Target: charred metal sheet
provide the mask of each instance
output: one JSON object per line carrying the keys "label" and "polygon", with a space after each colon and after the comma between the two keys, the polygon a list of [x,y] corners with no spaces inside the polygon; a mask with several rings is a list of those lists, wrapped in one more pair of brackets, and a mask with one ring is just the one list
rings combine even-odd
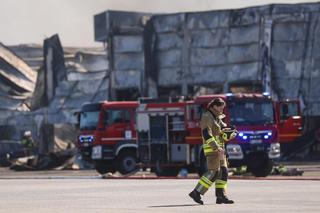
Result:
{"label": "charred metal sheet", "polygon": [[8,48],[2,44],[0,42],[0,77],[8,83],[6,84],[13,88],[12,89],[17,91],[15,93],[19,94],[23,96],[24,94],[22,93],[31,93],[34,91],[36,78],[37,78],[37,73],[30,68],[22,59],[15,54]]}
{"label": "charred metal sheet", "polygon": [[[71,97],[67,99],[61,99],[62,103],[59,110],[76,109],[80,109],[80,107],[83,103],[88,102],[90,102],[92,97],[89,95],[85,95],[87,96],[79,96]],[[54,108],[54,104],[53,103],[51,109]]]}
{"label": "charred metal sheet", "polygon": [[320,9],[320,5],[316,3],[309,3],[305,4],[300,4],[294,5],[286,4],[272,5],[272,13],[276,14],[297,13],[303,13],[308,12],[319,11]]}
{"label": "charred metal sheet", "polygon": [[159,80],[158,80],[161,85],[177,85],[181,84],[181,78],[182,70],[178,68],[164,68],[159,70],[163,74],[159,76]]}
{"label": "charred metal sheet", "polygon": [[63,96],[70,96],[70,94],[77,83],[78,82],[72,81],[64,81],[60,82],[59,87],[57,87],[55,93],[56,91],[55,95],[60,97]]}
{"label": "charred metal sheet", "polygon": [[104,100],[108,100],[109,96],[108,91],[110,90],[98,90],[100,91],[96,93],[94,98],[90,100],[93,102],[98,102]]}
{"label": "charred metal sheet", "polygon": [[13,115],[13,111],[10,109],[5,110],[7,109],[1,109],[0,117],[1,125],[7,125],[8,123],[7,124],[8,119],[12,117]]}
{"label": "charred metal sheet", "polygon": [[131,71],[116,71],[112,73],[113,84],[115,88],[122,88],[135,87],[139,87],[141,82],[140,81],[141,74],[140,76],[140,71],[129,70]]}
{"label": "charred metal sheet", "polygon": [[35,90],[32,97],[31,98],[31,110],[35,110],[46,105],[47,104],[47,100],[45,94],[45,73],[43,69],[39,69],[38,72],[38,76],[35,87]]}
{"label": "charred metal sheet", "polygon": [[31,82],[25,79],[18,73],[17,73],[15,68],[13,67],[8,66],[8,65],[5,60],[0,59],[0,74],[1,78],[5,80],[7,83],[7,84],[11,86],[13,90],[16,90],[16,93],[21,93],[21,94],[33,91],[34,87],[34,82]]}
{"label": "charred metal sheet", "polygon": [[255,62],[259,60],[259,51],[259,45],[257,44],[249,44],[251,45],[241,46],[234,46],[230,47],[228,51],[227,60],[229,64],[238,63]]}
{"label": "charred metal sheet", "polygon": [[45,61],[44,62],[45,80],[45,84],[46,98],[48,102],[52,99],[55,93],[55,89],[58,85],[60,81],[62,81],[66,79],[66,70],[63,49],[61,45],[60,40],[58,35],[54,35],[44,41],[44,57]]}
{"label": "charred metal sheet", "polygon": [[144,70],[144,55],[142,52],[137,54],[135,53],[117,54],[116,52],[114,55],[114,70]]}
{"label": "charred metal sheet", "polygon": [[[298,90],[296,89],[298,84],[300,83],[300,79],[294,79],[283,76],[284,77],[277,78],[275,83],[277,83],[277,89],[279,93],[285,94],[285,97],[289,99],[295,99],[297,98],[299,94],[298,95]],[[293,89],[289,92],[287,92],[287,88],[290,87]]]}
{"label": "charred metal sheet", "polygon": [[280,41],[304,41],[307,29],[307,23],[303,22],[299,22],[297,23],[282,23],[274,24],[274,28],[273,39],[275,42]]}
{"label": "charred metal sheet", "polygon": [[190,30],[205,30],[218,28],[222,29],[228,27],[229,25],[230,12],[228,11],[209,11],[205,12],[199,12],[189,13],[188,15],[187,24],[187,28]]}
{"label": "charred metal sheet", "polygon": [[275,60],[274,58],[273,63],[273,69],[280,70],[273,74],[276,79],[285,77],[299,80],[301,76],[301,61],[297,61],[291,60],[293,61],[289,61]]}
{"label": "charred metal sheet", "polygon": [[261,14],[259,11],[253,8],[249,8],[247,9],[231,10],[229,16],[229,20],[228,27],[233,27],[250,25],[254,25],[259,23],[260,22]]}
{"label": "charred metal sheet", "polygon": [[182,58],[182,54],[180,49],[173,49],[171,50],[158,52],[157,57],[158,64],[159,68],[164,68],[177,67],[181,66]]}
{"label": "charred metal sheet", "polygon": [[[99,51],[98,53],[94,52],[93,53],[83,50],[79,52],[76,52],[74,55],[74,63],[79,64],[80,64],[82,68],[86,71],[98,71],[107,70],[109,66],[107,59],[106,61],[107,58],[104,51]],[[69,60],[67,59],[65,60],[69,62]],[[68,69],[69,71],[69,66]]]}
{"label": "charred metal sheet", "polygon": [[11,96],[12,97],[6,97],[0,96],[0,100],[1,104],[0,106],[0,110],[13,110],[22,109],[24,104],[24,98],[19,97],[15,97],[15,98]]}
{"label": "charred metal sheet", "polygon": [[67,80],[70,81],[84,81],[88,79],[100,79],[104,78],[107,74],[107,70],[103,71],[99,71],[85,72],[69,71],[67,75]]}
{"label": "charred metal sheet", "polygon": [[161,33],[176,32],[182,30],[182,26],[185,20],[185,14],[181,13],[179,14],[162,15],[154,16],[152,21],[154,26],[155,32],[157,33]]}
{"label": "charred metal sheet", "polygon": [[107,11],[102,13],[101,13],[94,16],[95,39],[95,40],[100,41],[105,41],[110,34],[117,33],[129,34],[130,33],[143,33],[143,26],[146,21],[145,19],[148,19],[149,13],[139,13],[120,11]]}
{"label": "charred metal sheet", "polygon": [[[109,79],[110,81],[109,77],[107,78],[105,78],[101,79],[100,83],[98,84],[100,84],[99,89],[97,92],[105,91],[109,89]],[[102,99],[99,101],[106,100],[107,100],[107,98],[103,99]]]}
{"label": "charred metal sheet", "polygon": [[232,28],[231,27],[229,35],[230,39],[229,44],[232,45],[247,44],[254,43],[258,43],[259,41],[259,33],[260,27],[257,25],[251,25],[249,26],[244,26]]}
{"label": "charred metal sheet", "polygon": [[[223,83],[228,80],[231,82],[236,81],[241,81],[248,80],[257,81],[259,76],[258,75],[256,71],[257,67],[258,67],[258,63],[244,63],[240,64],[236,64],[224,65],[212,67],[198,67],[196,66],[192,67],[191,71],[192,75],[192,81],[189,82],[198,84],[202,82],[205,83]],[[212,72],[216,73],[214,74],[216,75],[212,75]],[[244,73],[243,70],[247,70]]]}
{"label": "charred metal sheet", "polygon": [[193,30],[190,33],[192,38],[191,42],[191,46],[192,48],[195,47],[201,48],[202,47],[218,47],[222,45],[226,45],[229,44],[229,30],[226,28],[222,28],[218,29],[215,29],[203,31]]}
{"label": "charred metal sheet", "polygon": [[227,57],[228,51],[229,50],[223,47],[218,47],[216,48],[212,48],[208,49],[208,48],[195,49],[191,50],[191,64],[195,66],[204,66],[217,65],[226,64],[228,60]]}
{"label": "charred metal sheet", "polygon": [[183,38],[179,37],[176,33],[168,33],[166,34],[159,34],[157,37],[157,44],[156,49],[159,50],[166,50],[178,48],[181,48],[183,44]]}
{"label": "charred metal sheet", "polygon": [[135,36],[115,36],[114,39],[114,52],[117,53],[135,52],[139,52],[143,51],[143,40],[142,36],[137,36],[137,35]]}
{"label": "charred metal sheet", "polygon": [[100,87],[101,87],[101,83],[105,83],[102,79],[96,80],[98,79],[88,79],[86,80],[78,81],[78,82],[73,89],[72,92],[71,96],[74,97],[80,97],[84,95],[90,94],[92,95],[99,91]]}
{"label": "charred metal sheet", "polygon": [[11,50],[21,58],[29,65],[32,70],[38,70],[43,64],[43,53],[42,46],[35,44],[25,44],[23,45],[19,45],[9,46],[10,50]]}

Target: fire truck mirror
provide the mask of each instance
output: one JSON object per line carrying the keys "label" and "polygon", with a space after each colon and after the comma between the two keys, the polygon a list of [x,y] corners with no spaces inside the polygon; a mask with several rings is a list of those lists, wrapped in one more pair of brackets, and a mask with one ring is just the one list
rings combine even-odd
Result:
{"label": "fire truck mirror", "polygon": [[108,113],[107,111],[104,111],[103,120],[103,125],[106,126],[108,125],[108,116],[109,118]]}
{"label": "fire truck mirror", "polygon": [[281,120],[285,120],[289,118],[289,113],[288,115],[289,111],[288,106],[287,104],[282,104],[281,111]]}

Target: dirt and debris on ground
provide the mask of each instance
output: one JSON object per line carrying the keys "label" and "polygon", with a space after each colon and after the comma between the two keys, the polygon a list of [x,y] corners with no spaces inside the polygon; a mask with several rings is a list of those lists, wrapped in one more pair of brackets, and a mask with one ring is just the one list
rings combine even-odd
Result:
{"label": "dirt and debris on ground", "polygon": [[10,160],[10,169],[17,171],[26,171],[49,170],[53,169],[58,170],[65,170],[67,169],[72,170],[89,169],[93,169],[93,165],[81,159],[77,153],[77,149],[69,149],[71,150],[66,150],[54,153],[51,153],[43,155],[33,155]]}
{"label": "dirt and debris on ground", "polygon": [[[274,166],[270,174],[270,175],[274,175],[291,176],[302,176],[304,172],[303,169],[296,167],[289,167],[282,164],[280,164]],[[252,175],[248,170],[246,166],[240,166],[242,167],[232,168],[229,171],[229,175],[235,175],[250,176]]]}

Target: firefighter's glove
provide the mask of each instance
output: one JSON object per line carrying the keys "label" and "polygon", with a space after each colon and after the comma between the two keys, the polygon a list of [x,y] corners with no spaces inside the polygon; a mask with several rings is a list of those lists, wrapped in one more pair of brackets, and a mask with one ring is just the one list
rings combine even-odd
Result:
{"label": "firefighter's glove", "polygon": [[229,141],[233,139],[237,136],[238,133],[236,129],[224,128],[226,129],[222,129],[222,137],[225,141]]}

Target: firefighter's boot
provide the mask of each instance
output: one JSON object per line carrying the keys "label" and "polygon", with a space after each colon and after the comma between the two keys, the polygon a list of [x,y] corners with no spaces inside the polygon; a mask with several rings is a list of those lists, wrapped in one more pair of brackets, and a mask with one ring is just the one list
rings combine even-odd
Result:
{"label": "firefighter's boot", "polygon": [[193,191],[189,193],[189,196],[197,203],[203,205],[203,201],[201,200],[201,196],[199,192],[194,189]]}
{"label": "firefighter's boot", "polygon": [[228,198],[225,194],[225,193],[224,189],[218,188],[216,188],[216,198],[217,196],[216,203],[219,204],[232,204],[235,202],[232,200],[228,199]]}

